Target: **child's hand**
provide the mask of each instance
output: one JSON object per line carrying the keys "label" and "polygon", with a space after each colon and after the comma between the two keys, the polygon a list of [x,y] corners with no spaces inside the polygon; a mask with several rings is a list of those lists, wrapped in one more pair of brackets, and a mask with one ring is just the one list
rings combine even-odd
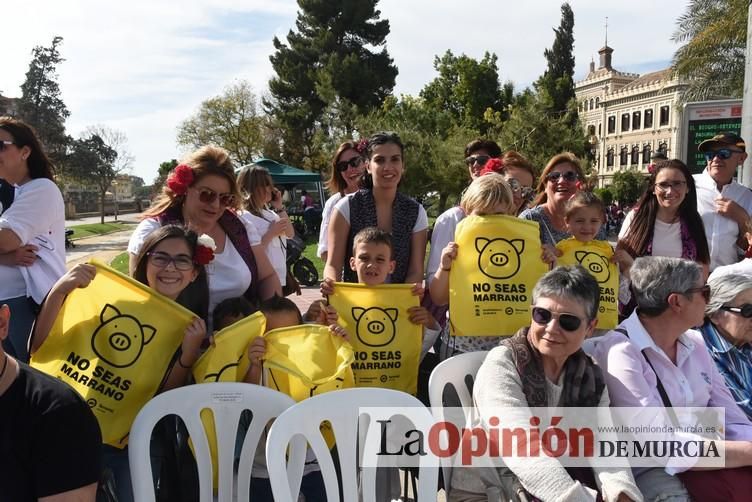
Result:
{"label": "child's hand", "polygon": [[338,319],[338,315],[336,310],[330,305],[322,305],[318,319],[315,321],[319,324],[326,326],[336,323]]}
{"label": "child's hand", "polygon": [[411,293],[413,296],[417,296],[422,299],[425,293],[425,289],[422,282],[414,284],[412,290],[411,288]]}
{"label": "child's hand", "polygon": [[306,312],[303,317],[304,321],[317,322],[320,316],[322,309],[322,305],[324,305],[324,300],[314,300],[309,306]]}
{"label": "child's hand", "polygon": [[430,329],[439,329],[438,323],[429,311],[425,307],[419,306],[415,306],[408,309],[409,321],[414,324],[422,325]]}
{"label": "child's hand", "polygon": [[184,337],[181,345],[182,355],[181,353],[179,364],[184,367],[189,367],[193,366],[199,357],[201,344],[206,334],[206,325],[202,318],[195,317],[185,330]]}
{"label": "child's hand", "polygon": [[449,242],[441,252],[440,265],[440,269],[447,271],[451,269],[453,261],[457,258],[458,247],[457,243],[453,242]]}
{"label": "child's hand", "polygon": [[65,274],[58,282],[55,286],[55,292],[64,295],[70,294],[74,289],[87,287],[96,275],[96,268],[94,265],[86,264],[78,264]]}
{"label": "child's hand", "polygon": [[334,293],[334,287],[335,281],[330,278],[326,278],[321,282],[320,287],[320,291],[322,295],[326,297]]}
{"label": "child's hand", "polygon": [[557,258],[563,253],[554,246],[550,244],[542,244],[542,253],[541,257],[542,261],[548,264],[553,269],[556,265]]}
{"label": "child's hand", "polygon": [[617,248],[612,256],[611,261],[618,264],[620,271],[624,276],[629,277],[629,272],[634,261],[630,254],[625,250],[621,248]]}
{"label": "child's hand", "polygon": [[349,336],[346,330],[342,327],[337,324],[331,324],[330,326],[329,324],[329,329],[332,334],[336,336],[338,336],[349,342],[350,340]]}
{"label": "child's hand", "polygon": [[265,348],[265,339],[261,336],[256,336],[248,346],[248,358],[252,365],[260,365],[265,356],[266,349]]}
{"label": "child's hand", "polygon": [[37,246],[30,244],[26,244],[28,245],[21,246],[14,251],[14,264],[17,266],[22,266],[26,267],[30,266],[34,264],[38,258],[36,252],[39,248]]}

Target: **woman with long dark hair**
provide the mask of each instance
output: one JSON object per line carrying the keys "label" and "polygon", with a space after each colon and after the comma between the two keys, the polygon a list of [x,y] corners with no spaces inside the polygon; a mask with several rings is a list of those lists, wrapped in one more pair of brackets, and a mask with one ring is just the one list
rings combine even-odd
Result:
{"label": "woman with long dark hair", "polygon": [[63,197],[53,178],[53,165],[45,153],[33,128],[20,120],[8,117],[0,117],[0,177],[16,187],[13,204],[0,216],[0,304],[8,304],[12,312],[9,328],[9,335],[3,342],[6,352],[20,361],[28,363],[27,341],[38,307],[52,286],[65,272],[65,211]]}

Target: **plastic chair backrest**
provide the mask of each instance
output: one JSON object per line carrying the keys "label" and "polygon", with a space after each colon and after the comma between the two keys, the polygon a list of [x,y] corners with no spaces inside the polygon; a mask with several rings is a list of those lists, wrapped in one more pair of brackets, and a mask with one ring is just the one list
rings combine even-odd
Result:
{"label": "plastic chair backrest", "polygon": [[[297,502],[297,492],[294,488],[300,485],[307,441],[317,458],[325,484],[327,501],[333,502],[340,500],[337,476],[330,451],[320,431],[320,425],[324,420],[330,423],[335,438],[341,471],[343,501],[360,500],[358,486],[358,466],[363,465],[364,450],[372,451],[371,446],[380,442],[381,423],[369,428],[371,417],[362,408],[374,408],[385,407],[403,410],[410,407],[409,417],[410,427],[427,433],[434,421],[430,411],[414,396],[395,390],[376,388],[350,388],[321,394],[300,402],[280,415],[270,429],[267,440],[266,457],[274,499],[278,502]],[[420,457],[417,499],[422,500],[435,500],[438,486],[438,460],[426,446],[427,455]],[[376,486],[376,468],[361,468],[360,476],[363,502],[375,502]],[[397,429],[404,431],[401,427],[408,423],[399,418]],[[359,438],[366,447],[359,450]],[[289,460],[284,456],[289,444]],[[398,436],[390,430],[390,439]]]}
{"label": "plastic chair backrest", "polygon": [[[256,449],[268,422],[296,403],[289,396],[261,386],[243,383],[219,382],[186,386],[163,393],[150,400],[137,415],[130,432],[129,441],[129,460],[134,496],[139,502],[151,502],[155,500],[150,453],[150,440],[155,424],[166,415],[177,415],[182,419],[190,436],[198,468],[200,497],[200,502],[229,502],[233,500],[249,500],[250,479],[253,460]],[[200,415],[203,409],[212,410],[217,438],[218,488],[217,499],[213,497],[212,461],[206,433]],[[240,416],[244,410],[250,410],[253,416],[243,443],[238,470],[238,485],[234,487],[233,476],[234,452]]]}
{"label": "plastic chair backrest", "polygon": [[[445,360],[436,366],[429,377],[429,401],[437,421],[444,421],[443,407],[458,407],[469,408],[473,407],[472,393],[476,375],[489,351],[478,351],[459,354]],[[441,457],[441,463],[445,488],[449,492],[451,477],[452,457]],[[455,424],[459,426],[465,426],[470,418],[465,412],[465,424]]]}

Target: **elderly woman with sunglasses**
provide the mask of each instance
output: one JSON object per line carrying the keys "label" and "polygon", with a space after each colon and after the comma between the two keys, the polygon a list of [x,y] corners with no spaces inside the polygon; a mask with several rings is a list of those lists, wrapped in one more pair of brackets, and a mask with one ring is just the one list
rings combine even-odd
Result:
{"label": "elderly woman with sunglasses", "polygon": [[0,305],[7,304],[13,312],[9,324],[9,336],[2,342],[6,352],[22,362],[28,362],[27,341],[38,307],[52,286],[65,272],[65,215],[63,197],[53,178],[53,167],[33,129],[22,121],[8,117],[0,117],[0,177],[16,187],[12,205],[1,213],[0,220]]}
{"label": "elderly woman with sunglasses", "polygon": [[605,373],[612,405],[622,407],[721,407],[725,409],[725,469],[712,471],[676,468],[650,468],[635,470],[636,481],[646,500],[688,500],[690,495],[696,500],[733,500],[733,489],[752,489],[752,423],[737,405],[705,345],[702,335],[691,328],[702,325],[711,290],[705,283],[702,267],[694,261],[668,257],[642,257],[636,259],[631,269],[632,290],[638,306],[635,312],[614,330],[599,340],[594,349],[594,356]]}
{"label": "elderly woman with sunglasses", "polygon": [[[573,236],[566,231],[565,216],[565,209],[567,201],[579,190],[584,180],[584,173],[581,168],[579,159],[573,153],[565,152],[552,157],[547,164],[540,176],[537,188],[538,195],[532,203],[532,207],[523,211],[518,217],[538,222],[540,227],[540,237],[544,250],[544,260],[550,263],[554,262],[557,254],[554,246],[560,241]],[[603,225],[594,239],[598,240],[606,240],[605,228]]]}
{"label": "elderly woman with sunglasses", "polygon": [[332,195],[326,200],[323,211],[317,253],[322,260],[326,262],[328,251],[328,233],[329,223],[333,209],[339,200],[348,195],[356,192],[359,188],[360,182],[364,172],[366,141],[363,140],[357,143],[353,141],[346,141],[339,146],[332,160],[331,171],[327,186]]}
{"label": "elderly woman with sunglasses", "polygon": [[[601,370],[581,348],[584,340],[594,332],[599,303],[599,286],[593,276],[580,266],[554,268],[540,279],[532,292],[531,323],[490,351],[480,368],[473,389],[473,397],[479,426],[490,428],[498,426],[496,415],[503,408],[519,408],[519,413],[505,416],[504,428],[529,427],[534,412],[528,408],[553,406],[574,407],[609,407],[609,397]],[[503,492],[504,500],[519,500],[517,490],[523,489],[529,497],[541,500],[595,500],[599,493],[605,501],[642,500],[629,469],[611,468],[596,466],[573,470],[565,468],[558,459],[542,455],[538,457],[504,457],[505,466],[500,471],[474,468],[453,468],[448,498],[449,502],[462,501],[495,500],[486,494]]]}
{"label": "elderly woman with sunglasses", "polygon": [[[199,234],[206,234],[215,241],[214,260],[206,267],[209,285],[209,312],[224,299],[241,296],[245,296],[252,304],[282,294],[280,282],[267,256],[255,227],[237,216],[240,198],[233,165],[226,151],[214,146],[205,146],[192,153],[169,174],[162,192],[154,203],[144,214],[145,219],[140,223],[132,235],[128,247],[130,258],[129,268],[132,274],[136,264],[135,260],[146,237],[152,232],[163,225],[173,223],[182,224]],[[190,295],[190,285],[185,291]]]}
{"label": "elderly woman with sunglasses", "polygon": [[752,419],[752,276],[735,274],[710,277],[708,282],[711,292],[711,296],[705,310],[705,322],[700,330],[710,353],[718,369],[725,379],[726,384],[740,408]]}

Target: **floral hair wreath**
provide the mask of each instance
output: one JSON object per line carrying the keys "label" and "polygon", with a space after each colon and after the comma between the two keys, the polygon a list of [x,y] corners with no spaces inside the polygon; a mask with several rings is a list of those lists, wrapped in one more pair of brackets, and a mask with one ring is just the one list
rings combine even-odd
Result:
{"label": "floral hair wreath", "polygon": [[359,140],[356,144],[355,149],[359,154],[363,155],[365,154],[367,150],[368,144],[369,143],[367,139],[364,138]]}
{"label": "floral hair wreath", "polygon": [[214,259],[216,248],[215,242],[208,234],[203,234],[197,238],[197,241],[193,261],[198,265],[204,266],[210,263]]}
{"label": "floral hair wreath", "polygon": [[180,164],[168,175],[166,183],[168,188],[177,196],[185,195],[189,186],[193,183],[194,177],[193,169],[188,164]]}

